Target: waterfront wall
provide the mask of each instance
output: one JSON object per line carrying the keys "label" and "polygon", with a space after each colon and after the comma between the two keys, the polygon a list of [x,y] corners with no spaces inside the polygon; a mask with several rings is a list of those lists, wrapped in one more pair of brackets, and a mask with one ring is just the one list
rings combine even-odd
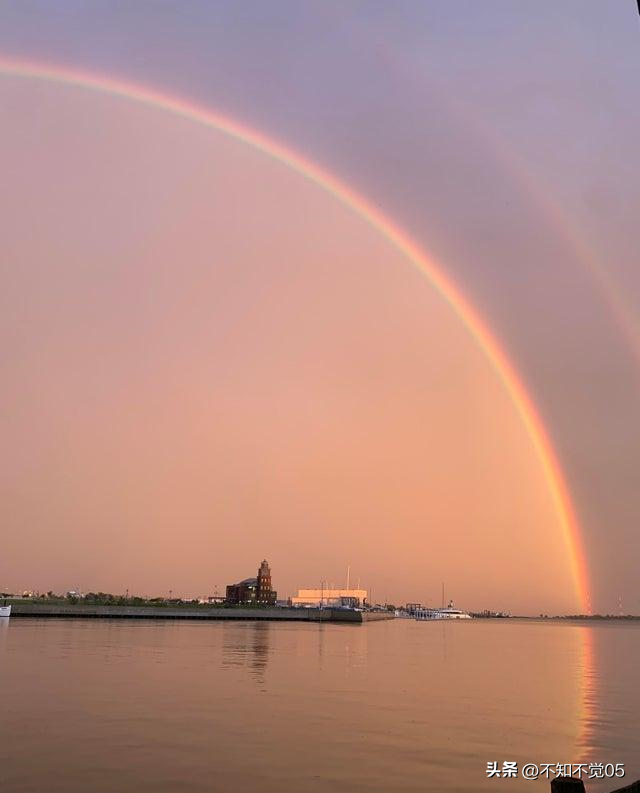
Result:
{"label": "waterfront wall", "polygon": [[275,608],[206,608],[139,606],[117,606],[57,604],[13,603],[12,608],[12,617],[71,618],[146,619],[217,620],[246,620],[259,621],[264,620],[322,622],[339,622],[360,623],[394,618],[393,612],[362,612],[333,609]]}
{"label": "waterfront wall", "polygon": [[362,622],[378,621],[385,620],[395,619],[395,613],[387,611],[388,612],[382,612],[372,611],[370,612],[361,612],[360,616]]}

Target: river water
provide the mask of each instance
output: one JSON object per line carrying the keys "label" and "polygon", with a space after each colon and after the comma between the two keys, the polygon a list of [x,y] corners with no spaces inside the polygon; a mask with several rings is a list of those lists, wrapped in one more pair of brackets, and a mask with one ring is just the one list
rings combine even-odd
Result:
{"label": "river water", "polygon": [[[625,763],[625,779],[586,780],[587,792],[610,791],[640,777],[640,693],[638,683],[640,624],[507,620],[421,623],[406,619],[361,625],[325,625],[300,623],[47,620],[13,618],[0,624],[0,792],[5,793],[240,793],[405,793],[423,791],[542,791],[550,788],[548,779],[522,780],[523,764]],[[517,762],[518,778],[487,778],[487,763]]]}

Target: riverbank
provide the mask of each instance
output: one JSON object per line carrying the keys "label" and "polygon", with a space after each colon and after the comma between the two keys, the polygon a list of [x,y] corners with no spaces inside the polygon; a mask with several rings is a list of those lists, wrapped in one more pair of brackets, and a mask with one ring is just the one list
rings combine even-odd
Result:
{"label": "riverbank", "polygon": [[170,606],[134,606],[62,604],[22,603],[12,604],[12,618],[38,618],[139,619],[226,620],[330,622],[335,623],[360,623],[394,619],[394,612],[372,611],[355,611],[343,609],[271,608],[238,608]]}

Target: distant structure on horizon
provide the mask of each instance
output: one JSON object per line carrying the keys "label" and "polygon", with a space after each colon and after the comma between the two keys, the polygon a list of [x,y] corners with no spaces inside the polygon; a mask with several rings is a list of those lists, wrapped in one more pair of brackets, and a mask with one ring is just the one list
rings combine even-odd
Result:
{"label": "distant structure on horizon", "polygon": [[277,592],[272,589],[272,582],[271,571],[267,561],[262,560],[256,577],[245,579],[235,584],[227,585],[225,602],[230,605],[275,605],[277,598]]}
{"label": "distant structure on horizon", "polygon": [[322,588],[318,589],[299,589],[297,596],[291,597],[291,606],[315,607],[324,606],[338,606],[361,607],[365,605],[368,595],[368,591],[361,589],[327,589]]}

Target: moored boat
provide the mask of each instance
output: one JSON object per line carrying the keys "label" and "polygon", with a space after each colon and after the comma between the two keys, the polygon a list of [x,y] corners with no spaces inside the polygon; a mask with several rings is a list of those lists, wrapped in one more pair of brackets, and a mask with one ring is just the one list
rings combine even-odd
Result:
{"label": "moored boat", "polygon": [[468,619],[472,619],[470,614],[454,607],[451,601],[447,607],[437,608],[419,608],[415,610],[415,619],[417,620]]}

